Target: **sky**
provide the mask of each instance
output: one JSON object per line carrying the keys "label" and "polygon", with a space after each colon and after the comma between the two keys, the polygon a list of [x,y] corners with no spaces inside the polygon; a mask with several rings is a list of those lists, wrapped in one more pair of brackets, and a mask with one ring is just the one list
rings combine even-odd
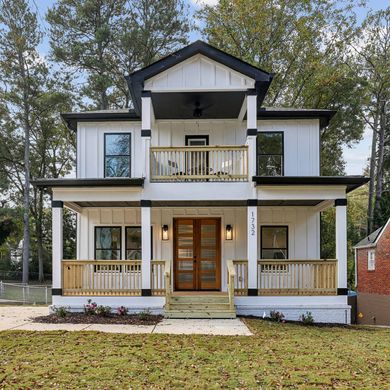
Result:
{"label": "sky", "polygon": [[[343,153],[346,164],[345,168],[347,175],[361,175],[366,167],[370,153],[372,136],[372,132],[367,128],[364,133],[362,140],[351,147],[343,147]],[[45,20],[45,16],[47,9],[55,3],[55,0],[29,0],[33,9],[37,9],[40,22],[44,29],[48,28]],[[387,0],[367,0],[367,5],[364,7],[355,7],[356,13],[359,21],[363,20],[369,9],[377,10],[385,7],[388,2]],[[189,6],[191,14],[194,14],[203,4],[214,5],[219,1],[217,0],[186,0]],[[39,47],[40,53],[42,56],[46,56],[50,50],[46,39]],[[201,38],[200,32],[196,31],[190,34],[190,41],[194,41]]]}

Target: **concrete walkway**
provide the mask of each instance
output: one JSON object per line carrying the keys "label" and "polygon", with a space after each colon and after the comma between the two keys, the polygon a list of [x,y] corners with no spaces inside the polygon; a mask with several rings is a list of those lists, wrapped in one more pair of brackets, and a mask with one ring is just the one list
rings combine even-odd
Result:
{"label": "concrete walkway", "polygon": [[110,333],[138,334],[142,333],[177,334],[193,334],[216,335],[232,335],[250,336],[252,334],[246,325],[239,319],[165,319],[157,325],[133,325],[89,324],[54,324],[36,323],[32,322],[32,318],[48,314],[48,307],[19,306],[0,306],[0,331],[11,330],[46,331],[54,331],[58,330],[73,331],[96,331]]}

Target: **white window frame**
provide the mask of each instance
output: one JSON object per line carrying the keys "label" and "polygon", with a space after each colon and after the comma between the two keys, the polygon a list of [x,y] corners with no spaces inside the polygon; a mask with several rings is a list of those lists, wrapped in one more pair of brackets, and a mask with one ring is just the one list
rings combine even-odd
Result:
{"label": "white window frame", "polygon": [[367,270],[370,271],[375,271],[375,265],[376,267],[375,260],[375,250],[373,249],[369,250],[368,249],[367,256]]}

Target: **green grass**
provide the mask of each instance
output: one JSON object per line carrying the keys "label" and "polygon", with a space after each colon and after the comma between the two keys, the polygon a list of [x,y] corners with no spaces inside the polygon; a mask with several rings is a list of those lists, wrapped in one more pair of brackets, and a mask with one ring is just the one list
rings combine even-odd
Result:
{"label": "green grass", "polygon": [[149,335],[129,335],[88,332],[33,332],[9,331],[0,333],[0,388],[95,389],[270,389],[276,388],[307,389],[317,388],[364,389],[387,389],[390,370],[390,330],[369,328],[327,328],[307,327],[291,324],[279,324],[252,319],[246,321],[254,333],[253,337]]}

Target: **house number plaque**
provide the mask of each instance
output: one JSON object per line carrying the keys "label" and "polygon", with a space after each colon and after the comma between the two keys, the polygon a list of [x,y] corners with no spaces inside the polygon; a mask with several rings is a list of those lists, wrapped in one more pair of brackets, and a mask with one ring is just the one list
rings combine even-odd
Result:
{"label": "house number plaque", "polygon": [[250,235],[252,236],[256,236],[256,228],[255,217],[255,213],[256,212],[252,211],[250,213]]}

